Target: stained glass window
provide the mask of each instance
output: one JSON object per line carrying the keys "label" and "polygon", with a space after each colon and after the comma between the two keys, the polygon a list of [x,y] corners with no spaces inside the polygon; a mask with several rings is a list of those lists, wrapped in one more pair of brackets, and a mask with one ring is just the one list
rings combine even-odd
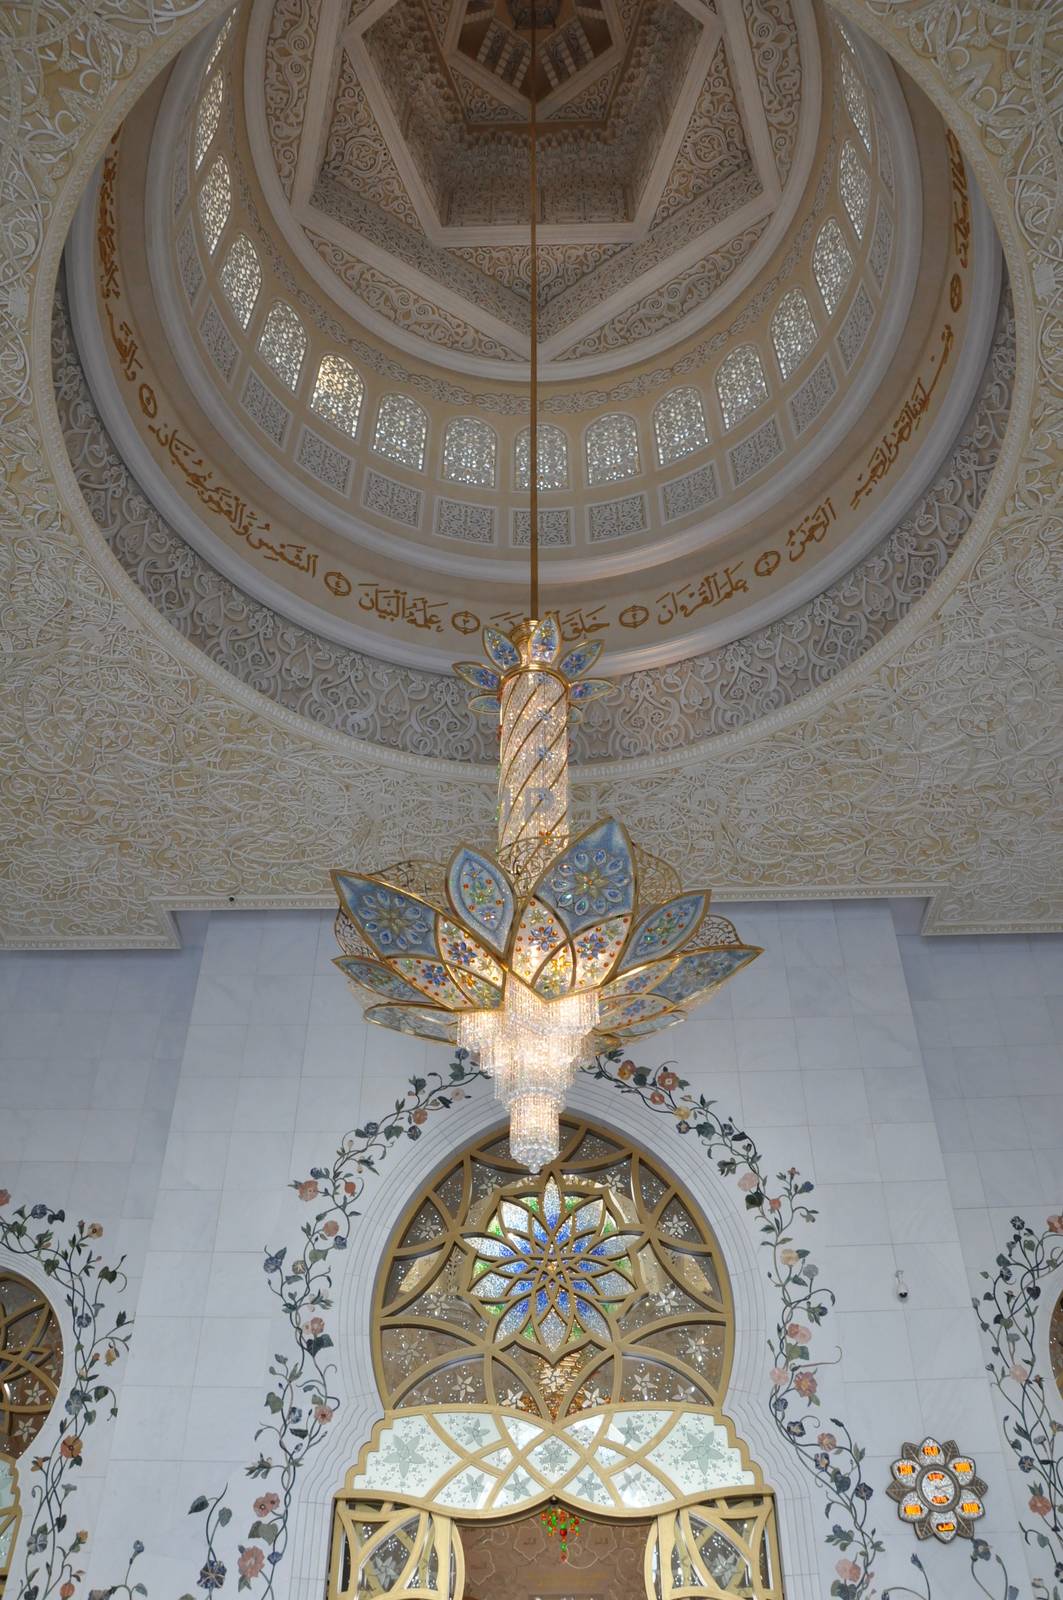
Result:
{"label": "stained glass window", "polygon": [[262,273],[259,261],[253,246],[244,234],[238,234],[230,247],[219,274],[220,284],[242,328],[247,329],[261,287]]}
{"label": "stained glass window", "polygon": [[595,486],[625,479],[637,474],[640,467],[637,431],[634,419],[627,414],[608,414],[598,419],[586,431],[585,444],[588,484]]}
{"label": "stained glass window", "polygon": [[843,94],[851,119],[859,134],[867,152],[871,153],[871,129],[870,112],[866,92],[853,58],[846,52],[842,52],[840,59],[840,66]]}
{"label": "stained glass window", "polygon": [[58,1323],[48,1299],[31,1283],[14,1274],[0,1270],[0,1450],[0,1454],[17,1460],[30,1446],[42,1428],[55,1399],[62,1370],[62,1340]]}
{"label": "stained glass window", "polygon": [[842,148],[839,171],[839,186],[844,204],[857,237],[862,239],[866,228],[870,205],[870,182],[867,171],[853,143],[847,140]]}
{"label": "stained glass window", "polygon": [[198,196],[200,217],[209,252],[213,254],[229,216],[231,204],[231,186],[228,168],[223,158],[218,156],[208,171]]}
{"label": "stained glass window", "polygon": [[209,80],[200,102],[196,118],[194,138],[194,169],[198,171],[217,130],[222,107],[224,88],[223,74],[219,72]]}
{"label": "stained glass window", "polygon": [[658,402],[653,414],[653,421],[658,460],[661,466],[666,466],[707,445],[709,440],[701,397],[697,390],[691,387],[683,387],[671,391]]}
{"label": "stained glass window", "polygon": [[772,317],[771,328],[772,339],[783,380],[787,380],[814,348],[817,340],[817,330],[804,292],[799,288],[794,288],[784,295]]}
{"label": "stained glass window", "polygon": [[[563,1122],[560,1158],[533,1178],[512,1161],[506,1137],[494,1135],[459,1158],[418,1200],[399,1229],[395,1253],[378,1280],[374,1313],[379,1391],[393,1410],[462,1403],[495,1404],[551,1419],[620,1400],[714,1405],[723,1393],[730,1361],[730,1295],[710,1231],[669,1177],[642,1153],[576,1120]],[[517,1260],[527,1265],[519,1275],[509,1269]]]}
{"label": "stained glass window", "polygon": [[721,363],[716,376],[716,387],[725,427],[730,430],[744,417],[768,399],[768,389],[759,355],[754,345],[744,345],[736,349]]}
{"label": "stained glass window", "polygon": [[264,360],[290,389],[294,389],[297,385],[307,345],[307,336],[300,320],[292,308],[282,301],[278,301],[270,308],[259,338],[258,349]]}
{"label": "stained glass window", "polygon": [[474,418],[463,417],[452,419],[446,426],[443,449],[443,476],[448,481],[488,488],[495,486],[496,474],[497,439],[493,429],[485,423]]}
{"label": "stained glass window", "polygon": [[1050,1362],[1053,1374],[1061,1395],[1063,1395],[1063,1293],[1061,1293],[1053,1310],[1049,1331]]}
{"label": "stained glass window", "polygon": [[385,457],[416,470],[423,470],[427,435],[427,417],[422,408],[406,396],[398,394],[384,396],[378,411],[372,447]]}
{"label": "stained glass window", "polygon": [[853,260],[837,219],[830,218],[821,229],[814,246],[812,262],[815,278],[828,313],[833,314],[843,295],[853,270]]}
{"label": "stained glass window", "polygon": [[[537,430],[538,486],[540,491],[565,489],[569,486],[567,437],[562,429],[554,425],[540,423]],[[518,490],[530,489],[530,429],[526,428],[518,433],[515,443],[515,485]]]}
{"label": "stained glass window", "polygon": [[324,356],[320,363],[310,404],[311,409],[341,431],[353,437],[357,431],[364,391],[362,379],[350,363],[336,354],[330,353]]}

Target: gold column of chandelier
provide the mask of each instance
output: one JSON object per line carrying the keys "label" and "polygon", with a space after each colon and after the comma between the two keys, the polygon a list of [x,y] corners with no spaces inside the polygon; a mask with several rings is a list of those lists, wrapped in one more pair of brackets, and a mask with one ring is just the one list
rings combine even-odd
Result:
{"label": "gold column of chandelier", "polygon": [[372,873],[332,872],[340,906],[336,927],[343,955],[337,959],[372,1023],[468,1050],[490,1076],[509,1115],[513,1157],[534,1172],[558,1154],[559,1116],[577,1067],[594,1056],[678,1021],[761,951],[742,944],[729,921],[709,914],[709,890],[681,893],[678,875],[664,863],[634,847],[621,823],[607,818],[572,840],[569,827],[568,732],[587,703],[612,690],[608,680],[586,678],[603,647],[582,637],[565,641],[556,612],[539,616],[537,403],[538,399],[537,144],[535,66],[537,7],[531,4],[529,164],[531,225],[529,508],[530,512],[530,616],[507,635],[489,627],[482,633],[487,662],[457,662],[454,670],[473,688],[472,709],[501,720],[497,857],[460,845],[447,867],[414,860]]}

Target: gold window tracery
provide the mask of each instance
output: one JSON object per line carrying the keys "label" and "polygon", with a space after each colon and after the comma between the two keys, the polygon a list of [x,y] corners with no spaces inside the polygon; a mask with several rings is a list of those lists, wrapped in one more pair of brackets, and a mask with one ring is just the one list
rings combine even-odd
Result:
{"label": "gold window tracery", "polygon": [[[773,1497],[722,1409],[733,1353],[733,1301],[713,1230],[660,1162],[611,1133],[570,1117],[563,1120],[561,1155],[537,1176],[512,1161],[506,1134],[487,1135],[449,1163],[406,1210],[379,1273],[373,1301],[373,1357],[385,1411],[335,1500],[328,1600],[487,1600],[487,1592],[544,1600],[782,1599]],[[557,1504],[579,1520],[583,1541],[570,1539],[564,1566],[545,1528]]]}
{"label": "gold window tracery", "polygon": [[56,1398],[62,1370],[62,1340],[58,1322],[50,1302],[31,1282],[0,1268],[0,1595],[4,1590],[20,1519],[17,1462],[40,1432]]}
{"label": "gold window tracery", "polygon": [[[445,1403],[498,1405],[551,1419],[610,1402],[662,1401],[715,1406],[722,1400],[731,1363],[732,1303],[715,1238],[665,1171],[637,1149],[579,1122],[567,1121],[559,1158],[535,1178],[512,1161],[505,1136],[496,1135],[467,1151],[442,1174],[406,1215],[377,1287],[374,1352],[379,1389],[389,1409],[405,1409]],[[553,1222],[544,1214],[555,1193],[559,1208]]]}

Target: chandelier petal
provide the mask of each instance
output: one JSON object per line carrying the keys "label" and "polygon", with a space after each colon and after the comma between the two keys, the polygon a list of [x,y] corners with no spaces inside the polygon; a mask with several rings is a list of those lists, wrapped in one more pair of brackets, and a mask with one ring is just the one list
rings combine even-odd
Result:
{"label": "chandelier petal", "polygon": [[501,681],[499,673],[480,662],[468,661],[455,663],[453,667],[454,672],[473,688],[479,691],[488,693],[497,692]]}
{"label": "chandelier petal", "polygon": [[599,822],[569,845],[546,867],[533,893],[556,913],[569,934],[574,934],[606,917],[633,912],[636,883],[633,851],[625,829],[613,818]]}
{"label": "chandelier petal", "polygon": [[574,985],[577,989],[601,985],[613,970],[623,950],[632,920],[630,912],[621,916],[607,919],[588,928],[576,936],[574,943],[576,962]]}
{"label": "chandelier petal", "polygon": [[435,956],[434,926],[437,912],[428,903],[375,877],[335,871],[332,876],[337,893],[346,911],[370,946],[381,956],[412,955]]}
{"label": "chandelier petal", "polygon": [[565,929],[559,918],[541,902],[533,899],[525,907],[521,914],[513,944],[512,962],[513,970],[524,982],[529,983],[545,961],[566,939]]}
{"label": "chandelier petal", "polygon": [[562,638],[559,616],[555,613],[549,613],[537,622],[532,632],[529,643],[531,659],[536,663],[552,665],[560,651]]}
{"label": "chandelier petal", "polygon": [[516,906],[514,890],[501,866],[485,855],[463,845],[454,853],[447,871],[447,894],[454,911],[461,922],[498,954],[504,953],[508,941]]}
{"label": "chandelier petal", "polygon": [[573,986],[574,959],[571,945],[566,942],[541,966],[532,983],[533,990],[547,1000],[557,999],[570,992]]}
{"label": "chandelier petal", "polygon": [[393,962],[398,972],[419,990],[421,994],[436,1004],[450,1011],[469,1009],[471,1003],[468,998],[457,986],[448,970],[442,963],[419,957],[400,957]]}
{"label": "chandelier petal", "polygon": [[484,650],[488,657],[503,673],[515,669],[520,663],[520,653],[511,639],[494,628],[489,626],[484,628],[482,635]]}
{"label": "chandelier petal", "polygon": [[358,957],[334,957],[334,964],[353,982],[377,995],[394,1001],[420,1003],[423,996],[389,967],[381,963]]}
{"label": "chandelier petal", "polygon": [[660,906],[652,908],[636,926],[618,971],[622,973],[645,962],[669,955],[691,939],[696,932],[708,908],[709,894],[705,891],[695,891],[680,896]]}
{"label": "chandelier petal", "polygon": [[558,663],[558,669],[570,682],[581,676],[595,664],[602,653],[603,645],[601,640],[590,641],[584,639],[568,651]]}
{"label": "chandelier petal", "polygon": [[501,988],[504,984],[505,973],[503,968],[478,941],[469,930],[441,916],[436,924],[436,938],[439,956],[452,968],[458,968],[485,980],[494,987]]}
{"label": "chandelier petal", "polygon": [[698,950],[682,956],[669,973],[656,985],[655,992],[673,1003],[694,1007],[762,953],[760,948],[737,945],[721,949]]}
{"label": "chandelier petal", "polygon": [[614,685],[610,679],[586,679],[572,685],[569,692],[570,698],[576,707],[580,708],[592,701],[614,692]]}
{"label": "chandelier petal", "polygon": [[366,1020],[380,1026],[435,1042],[456,1043],[456,1017],[444,1010],[426,1006],[413,1006],[380,1004],[370,1007],[365,1013]]}

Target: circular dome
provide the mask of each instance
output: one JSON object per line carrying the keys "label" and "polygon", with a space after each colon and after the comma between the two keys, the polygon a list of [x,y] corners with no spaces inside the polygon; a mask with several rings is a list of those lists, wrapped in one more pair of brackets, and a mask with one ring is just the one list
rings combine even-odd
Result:
{"label": "circular dome", "polygon": [[603,639],[603,670],[623,679],[628,709],[596,712],[581,735],[590,754],[634,753],[732,726],[822,681],[884,633],[939,570],[973,515],[1007,415],[1011,332],[1000,306],[999,247],[972,179],[939,116],[868,41],[833,23],[813,0],[752,0],[719,9],[700,0],[566,0],[535,54],[502,0],[330,4],[327,0],[254,0],[188,49],[128,118],[75,225],[67,260],[74,333],[56,331],[61,409],[81,483],[106,523],[91,469],[90,410],[131,487],[114,546],[179,626],[258,686],[347,729],[385,736],[378,703],[389,694],[426,710],[413,742],[486,755],[444,673],[484,623],[506,624],[525,611],[528,532],[528,284],[526,119],[533,78],[542,121],[540,515],[544,598],[569,628]]}

